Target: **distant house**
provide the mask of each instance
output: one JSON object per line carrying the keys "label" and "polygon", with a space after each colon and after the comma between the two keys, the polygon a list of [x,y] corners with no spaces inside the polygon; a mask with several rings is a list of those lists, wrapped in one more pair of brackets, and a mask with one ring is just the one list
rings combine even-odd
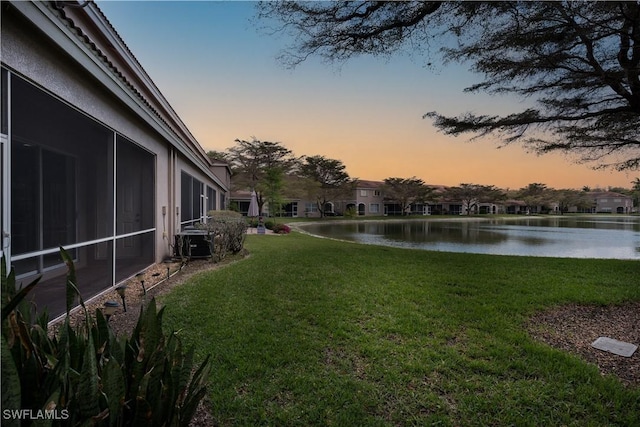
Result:
{"label": "distant house", "polygon": [[594,205],[591,212],[598,213],[608,213],[627,214],[632,212],[633,208],[633,201],[632,197],[614,192],[604,191],[606,192],[589,192],[588,195],[593,199]]}
{"label": "distant house", "polygon": [[66,247],[74,259],[78,272],[78,285],[85,300],[123,281],[141,270],[171,254],[175,235],[187,226],[206,221],[208,211],[223,208],[227,205],[230,179],[228,167],[218,162],[212,162],[96,4],[91,2],[2,1],[1,34],[1,129],[0,136],[2,168],[1,190],[2,254],[15,269],[19,281],[26,282],[38,275],[44,276],[34,293],[40,308],[48,305],[65,276],[66,269],[58,254],[58,246]]}
{"label": "distant house", "polygon": [[502,206],[504,207],[504,213],[509,214],[526,214],[526,202],[519,200],[510,199],[502,202]]}
{"label": "distant house", "polygon": [[245,216],[248,214],[251,198],[251,191],[245,190],[247,191],[233,191],[231,194],[231,207],[238,212]]}
{"label": "distant house", "polygon": [[[442,185],[428,185],[435,190],[432,201],[412,203],[404,213],[400,203],[389,198],[384,193],[384,181],[358,180],[351,197],[327,202],[324,207],[324,212],[326,216],[341,215],[351,210],[359,216],[442,215],[466,215],[469,209],[462,200],[449,199],[446,195],[447,187]],[[509,199],[492,202],[491,201],[476,203],[471,206],[471,214],[518,214],[522,215],[535,214],[560,214],[560,206],[558,202],[549,202],[543,206],[528,206],[524,200]],[[588,193],[593,199],[593,207],[587,211],[590,213],[632,213],[633,198],[622,194],[610,192],[592,192]],[[320,212],[316,202],[302,199],[290,199],[284,206],[283,216],[290,217],[302,216],[312,218],[320,218]],[[247,191],[235,191],[232,197],[234,203],[245,215],[248,209],[251,194]],[[568,212],[578,212],[577,208],[573,207]],[[265,213],[269,215],[269,207],[265,206]]]}
{"label": "distant house", "polygon": [[355,197],[355,205],[358,215],[363,216],[380,216],[386,213],[383,190],[384,182],[378,181],[358,180],[356,184]]}

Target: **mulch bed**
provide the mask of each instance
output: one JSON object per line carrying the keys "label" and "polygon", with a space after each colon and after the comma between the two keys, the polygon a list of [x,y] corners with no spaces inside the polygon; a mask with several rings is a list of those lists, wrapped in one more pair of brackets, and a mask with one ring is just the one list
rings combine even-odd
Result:
{"label": "mulch bed", "polygon": [[640,387],[640,348],[630,357],[624,357],[594,348],[590,345],[599,337],[607,337],[640,346],[640,302],[631,302],[626,304],[610,306],[586,306],[573,304],[559,307],[538,314],[531,318],[527,325],[530,334],[536,339],[558,349],[563,350],[578,356],[590,363],[596,364],[602,374],[616,376],[625,384],[632,387]]}

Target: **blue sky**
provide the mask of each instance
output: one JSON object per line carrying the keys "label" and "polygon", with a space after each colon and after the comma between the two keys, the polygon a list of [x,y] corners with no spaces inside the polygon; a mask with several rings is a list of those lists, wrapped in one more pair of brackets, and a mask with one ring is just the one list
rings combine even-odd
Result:
{"label": "blue sky", "polygon": [[254,2],[232,1],[97,1],[99,6],[144,68],[204,148],[221,151],[233,146],[235,138],[278,141],[298,155],[321,155],[343,161],[350,176],[379,181],[388,177],[419,177],[432,184],[456,185],[462,183],[492,184],[505,188],[519,188],[536,181],[555,188],[627,186],[637,175],[607,171],[592,171],[588,167],[574,164],[560,155],[535,156],[516,145],[498,149],[495,141],[468,142],[466,137],[453,138],[438,133],[422,115],[430,110],[455,115],[469,111],[487,113],[507,113],[525,107],[512,99],[463,94],[463,88],[480,80],[461,64],[439,65],[436,55],[430,60],[436,67],[426,68],[421,57],[399,54],[389,59],[359,57],[339,66],[326,64],[314,57],[293,70],[287,69],[275,59],[289,42],[286,37],[270,36],[256,28]]}

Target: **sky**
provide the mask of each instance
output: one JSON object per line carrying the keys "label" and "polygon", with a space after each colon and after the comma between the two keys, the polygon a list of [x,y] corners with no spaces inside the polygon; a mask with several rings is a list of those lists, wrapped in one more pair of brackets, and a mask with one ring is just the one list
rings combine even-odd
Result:
{"label": "sky", "polygon": [[482,76],[471,73],[463,64],[425,66],[426,58],[398,53],[390,58],[358,57],[339,65],[326,63],[317,58],[310,58],[294,69],[287,68],[277,60],[278,54],[292,42],[284,36],[269,35],[257,28],[261,23],[255,20],[255,2],[246,1],[109,1],[96,2],[137,59],[204,149],[224,151],[233,146],[236,139],[278,142],[298,156],[320,155],[342,161],[350,177],[366,180],[383,180],[390,177],[410,178],[415,176],[430,184],[455,186],[464,183],[494,185],[506,189],[518,189],[533,183],[543,183],[552,188],[584,188],[631,187],[631,182],[640,175],[636,172],[596,171],[585,165],[577,165],[561,154],[539,156],[528,152],[519,144],[501,148],[498,140],[487,138],[470,142],[468,136],[452,137],[438,132],[424,114],[431,111],[453,116],[467,112],[505,114],[527,108],[515,99],[463,93],[464,88],[480,81]]}

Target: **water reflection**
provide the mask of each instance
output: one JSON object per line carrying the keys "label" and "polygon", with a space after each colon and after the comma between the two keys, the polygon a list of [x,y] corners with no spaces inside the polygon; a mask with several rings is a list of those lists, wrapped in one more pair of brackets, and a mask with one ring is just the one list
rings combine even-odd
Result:
{"label": "water reflection", "polygon": [[505,219],[440,220],[436,219],[401,221],[375,221],[311,224],[303,226],[308,232],[322,236],[371,244],[454,252],[465,252],[511,255],[594,258],[640,259],[640,218],[631,216],[611,217],[540,217]]}

